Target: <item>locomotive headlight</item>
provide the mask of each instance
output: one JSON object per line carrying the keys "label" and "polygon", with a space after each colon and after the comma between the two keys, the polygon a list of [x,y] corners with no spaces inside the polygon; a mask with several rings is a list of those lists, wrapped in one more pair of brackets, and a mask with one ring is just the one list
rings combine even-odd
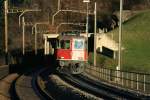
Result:
{"label": "locomotive headlight", "polygon": [[63,67],[65,64],[65,62],[64,61],[60,61],[59,64],[59,65]]}
{"label": "locomotive headlight", "polygon": [[62,57],[57,57],[60,59],[64,59],[64,57],[60,56]]}

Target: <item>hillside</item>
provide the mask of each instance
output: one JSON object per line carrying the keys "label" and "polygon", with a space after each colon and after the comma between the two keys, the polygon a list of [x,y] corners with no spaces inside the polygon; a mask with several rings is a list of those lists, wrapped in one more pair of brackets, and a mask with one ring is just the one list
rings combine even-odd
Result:
{"label": "hillside", "polygon": [[[12,8],[29,8],[27,9],[35,8],[33,9],[38,8],[42,10],[39,14],[39,12],[32,12],[24,14],[25,20],[27,22],[34,22],[32,23],[39,22],[44,22],[48,20],[49,19],[51,25],[52,20],[52,16],[57,10],[57,4],[58,0],[8,0],[9,2],[9,7]],[[19,27],[18,22],[18,18],[19,14],[9,14],[8,19],[8,43],[9,51],[16,49],[22,50],[22,27]],[[93,10],[94,4],[95,1],[97,2],[97,20],[102,22],[103,18],[105,18],[109,17],[113,12],[118,11],[119,7],[119,0],[93,0],[89,0],[91,1],[89,5],[89,10]],[[59,13],[55,18],[55,26],[57,27],[59,23],[64,22],[85,22],[86,20],[86,14],[79,14],[75,13],[63,12],[64,13]],[[143,27],[142,30],[137,21],[139,20],[140,21],[137,16],[137,18],[131,20],[124,25],[124,34],[129,34],[129,37],[131,34],[131,38],[135,36],[133,30],[135,31],[136,28],[139,27],[136,31],[138,31],[137,35],[141,33],[144,34],[143,31],[148,32],[148,26],[146,31],[146,29],[143,29],[147,27],[143,26],[145,18],[141,19]],[[149,0],[124,0],[124,9],[131,10],[137,10],[148,9],[150,8],[150,4]],[[63,9],[82,10],[86,10],[86,4],[82,2],[84,1],[82,0],[60,0],[60,8]],[[0,12],[0,52],[2,52],[3,54],[4,48],[4,20],[3,16],[4,12],[3,3],[4,0],[0,0],[0,6],[2,9]],[[25,45],[26,49],[30,49],[30,50],[34,49],[34,35],[31,34],[31,26],[26,26],[25,35]],[[38,41],[38,48],[42,48],[43,47],[42,36],[43,33],[39,34],[38,35],[39,40],[41,40],[41,42]],[[141,65],[134,65],[137,66],[149,66],[149,64],[141,63]],[[66,26],[62,26],[59,30],[60,33],[65,27]],[[135,62],[128,62],[130,67]],[[131,59],[129,55],[127,53],[127,57],[124,59],[128,59],[130,58]],[[69,26],[70,29],[70,27],[74,29],[78,28],[77,27]],[[138,56],[141,57],[146,56],[142,54]],[[146,45],[143,41],[139,43],[142,44]],[[139,14],[140,17],[145,16],[141,14]],[[133,52],[132,49],[127,52]],[[146,18],[148,24],[149,21],[147,19],[149,18]],[[144,48],[142,46],[142,53]],[[128,38],[129,40],[128,36],[123,38]],[[132,45],[134,45],[134,42],[132,42]],[[148,51],[150,49],[144,49]],[[89,16],[89,20],[90,18],[92,16]],[[145,58],[143,58],[147,60],[149,59]],[[140,39],[136,38],[137,39],[136,41]],[[149,44],[146,41],[147,45]],[[136,46],[138,47],[137,49],[141,47]],[[124,61],[125,64],[125,61],[129,61],[127,60]],[[134,24],[134,25],[131,24],[135,23]],[[148,54],[145,55],[148,56]],[[134,29],[132,28],[135,27]],[[141,35],[144,36],[146,35]],[[133,46],[129,47],[130,48]]]}
{"label": "hillside", "polygon": [[[55,12],[56,14],[57,8],[58,0],[8,0],[9,2],[9,7],[12,8],[17,8],[21,9],[21,8],[25,9],[38,8],[42,10],[39,14],[39,12],[32,12],[24,14],[25,20],[27,22],[39,22],[46,21],[49,19],[51,25],[52,21],[52,14],[53,16]],[[15,48],[19,49],[22,48],[21,38],[19,37],[22,37],[22,31],[20,27],[18,25],[18,18],[19,14],[9,14],[8,20],[9,25],[8,28],[9,50],[11,50]],[[97,20],[102,22],[103,18],[106,18],[111,15],[114,11],[118,11],[119,7],[119,0],[90,0],[89,9],[89,10],[93,11],[94,7],[94,2],[97,2]],[[64,22],[85,22],[86,20],[86,14],[82,14],[66,12],[62,12],[56,15],[55,18],[55,27],[57,27],[59,23]],[[83,0],[60,0],[60,9],[64,9],[79,10],[85,11],[87,6],[84,2],[83,4]],[[149,8],[150,3],[148,2],[150,1],[145,0],[139,1],[141,0],[125,0],[124,4],[124,8],[136,10],[137,9],[144,9]],[[3,6],[3,1],[5,0],[0,0],[0,6],[3,10],[0,11],[0,25],[1,23],[0,30],[0,51],[2,50],[3,52],[4,45],[3,40],[4,42],[4,26],[3,11],[4,11]],[[26,44],[25,44],[27,48],[33,48],[35,47],[31,45],[34,40],[34,36],[32,35],[31,34],[31,26],[27,27],[26,28]],[[67,27],[64,25],[63,26],[59,28],[59,32],[63,31],[67,28],[67,29],[76,29],[79,27],[71,26],[67,25]],[[92,19],[89,18],[90,21],[88,22],[92,21],[93,23]],[[85,27],[82,27],[82,29],[85,29]],[[44,44],[39,44],[42,45]]]}
{"label": "hillside", "polygon": [[[122,44],[125,49],[122,53],[123,53],[122,58],[123,68],[121,68],[127,70],[132,69],[134,71],[149,71],[147,70],[150,66],[150,52],[149,54],[150,48],[149,44],[150,42],[150,27],[149,29],[150,23],[150,10],[146,11],[141,12],[123,24],[122,41],[123,42]],[[117,36],[118,38],[118,29],[117,29],[107,34],[110,36],[114,35],[114,39],[117,41],[118,41]]]}

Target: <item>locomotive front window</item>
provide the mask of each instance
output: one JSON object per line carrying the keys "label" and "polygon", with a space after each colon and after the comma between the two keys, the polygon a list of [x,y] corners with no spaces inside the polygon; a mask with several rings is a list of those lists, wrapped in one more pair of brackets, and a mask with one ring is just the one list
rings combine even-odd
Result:
{"label": "locomotive front window", "polygon": [[70,49],[70,40],[61,40],[60,43],[60,47],[63,49]]}
{"label": "locomotive front window", "polygon": [[75,40],[74,43],[74,49],[84,49],[84,40]]}

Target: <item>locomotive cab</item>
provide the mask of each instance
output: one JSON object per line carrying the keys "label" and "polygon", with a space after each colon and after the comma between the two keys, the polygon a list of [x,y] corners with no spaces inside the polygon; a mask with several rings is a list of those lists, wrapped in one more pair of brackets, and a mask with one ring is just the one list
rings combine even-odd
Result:
{"label": "locomotive cab", "polygon": [[87,62],[87,51],[86,38],[82,36],[76,35],[62,35],[60,36],[59,36],[57,49],[56,50],[56,56],[58,63],[59,67],[61,68],[65,68],[69,69],[69,71],[73,74],[78,74],[84,71],[84,67],[86,66]]}

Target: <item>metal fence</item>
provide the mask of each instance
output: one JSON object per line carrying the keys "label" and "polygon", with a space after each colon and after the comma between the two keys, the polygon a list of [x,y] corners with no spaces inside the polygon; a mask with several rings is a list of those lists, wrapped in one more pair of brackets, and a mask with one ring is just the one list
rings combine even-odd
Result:
{"label": "metal fence", "polygon": [[104,81],[106,82],[114,85],[120,87],[133,91],[144,94],[145,95],[150,95],[150,74],[138,73],[134,72],[120,71],[115,70],[111,69],[104,68],[91,66],[88,66],[86,69],[86,73],[91,76],[99,80]]}

